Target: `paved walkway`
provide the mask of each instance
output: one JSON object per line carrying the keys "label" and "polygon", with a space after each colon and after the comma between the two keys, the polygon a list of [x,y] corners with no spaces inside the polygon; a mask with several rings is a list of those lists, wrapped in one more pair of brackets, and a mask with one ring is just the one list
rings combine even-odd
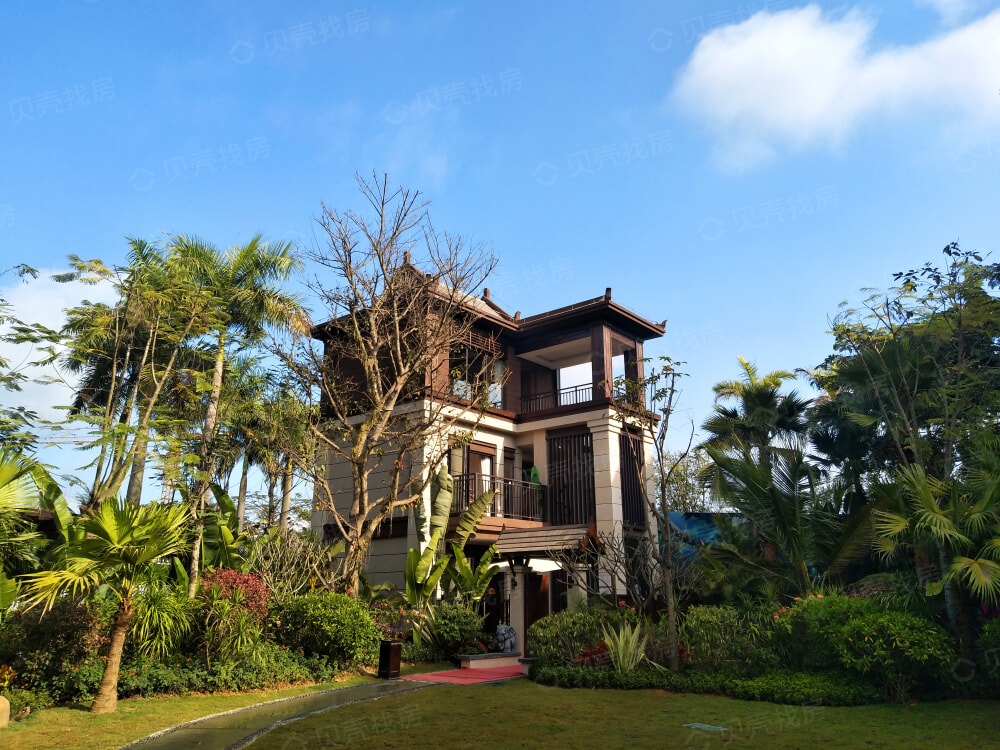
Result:
{"label": "paved walkway", "polygon": [[428,682],[416,682],[422,675],[415,675],[407,681],[397,680],[385,681],[329,690],[267,702],[199,719],[152,735],[125,746],[122,750],[235,750],[245,746],[266,732],[284,723],[332,708],[434,686]]}
{"label": "paved walkway", "polygon": [[495,681],[503,679],[508,679],[522,676],[522,670],[520,665],[489,668],[463,669],[458,669],[439,672],[405,676],[400,679],[438,683],[461,684],[469,685]]}

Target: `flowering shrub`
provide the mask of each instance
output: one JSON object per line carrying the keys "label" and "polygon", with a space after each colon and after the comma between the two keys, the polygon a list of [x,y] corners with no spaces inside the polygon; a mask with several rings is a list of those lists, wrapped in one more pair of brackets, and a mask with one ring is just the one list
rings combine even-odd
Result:
{"label": "flowering shrub", "polygon": [[17,674],[11,682],[11,687],[48,695],[56,703],[88,700],[92,696],[88,680],[80,680],[81,672],[96,671],[99,676],[104,661],[99,656],[109,643],[108,633],[114,602],[95,602],[79,604],[66,599],[58,601],[48,613],[42,615],[40,607],[26,612],[14,611],[0,629],[0,662],[9,665]]}
{"label": "flowering shrub", "polygon": [[392,640],[404,640],[412,630],[414,620],[423,616],[417,609],[409,609],[387,602],[380,602],[371,605],[370,610],[379,632],[380,638]]}
{"label": "flowering shrub", "polygon": [[256,575],[243,573],[227,568],[217,568],[205,572],[201,578],[201,592],[206,593],[218,586],[220,598],[232,600],[235,591],[240,591],[242,595],[240,599],[241,605],[254,614],[258,619],[263,620],[268,614],[268,599],[269,593],[263,581]]}
{"label": "flowering shrub", "polygon": [[774,616],[775,623],[773,645],[787,667],[795,669],[836,669],[840,662],[839,644],[841,640],[841,631],[847,623],[855,619],[880,612],[881,608],[875,601],[851,597],[815,595],[795,600],[791,606],[781,608]]}

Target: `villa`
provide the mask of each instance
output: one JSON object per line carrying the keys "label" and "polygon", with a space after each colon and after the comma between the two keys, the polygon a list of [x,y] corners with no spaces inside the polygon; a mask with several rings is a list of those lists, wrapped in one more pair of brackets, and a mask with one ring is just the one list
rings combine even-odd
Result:
{"label": "villa", "polygon": [[[523,650],[523,635],[534,620],[572,605],[571,590],[580,583],[551,558],[562,549],[584,546],[603,533],[645,534],[652,519],[646,509],[636,465],[645,463],[644,476],[652,478],[652,452],[639,435],[626,430],[614,413],[613,400],[625,395],[613,392],[615,378],[643,379],[643,342],[663,336],[665,325],[652,323],[612,300],[610,287],[603,296],[528,317],[506,312],[484,291],[482,298],[468,298],[463,305],[476,322],[462,348],[438,354],[442,366],[427,376],[427,397],[453,400],[461,394],[463,364],[483,353],[490,356],[495,372],[485,413],[470,413],[466,430],[474,430],[473,439],[451,449],[446,460],[454,482],[453,521],[478,496],[489,489],[496,492],[493,505],[465,550],[475,560],[490,544],[497,544],[504,572],[495,578],[484,602],[487,630],[502,621],[515,627],[518,650]],[[383,524],[373,542],[366,573],[371,582],[390,581],[403,588],[407,550],[420,545],[413,518],[409,512]],[[315,511],[311,527],[328,537],[332,528],[328,512]],[[350,472],[333,462],[327,465],[327,475],[350,483]],[[429,507],[429,490],[423,500]]]}

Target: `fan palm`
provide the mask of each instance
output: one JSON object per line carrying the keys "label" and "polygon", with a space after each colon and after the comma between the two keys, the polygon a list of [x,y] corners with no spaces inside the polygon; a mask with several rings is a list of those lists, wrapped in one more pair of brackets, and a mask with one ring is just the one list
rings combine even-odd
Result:
{"label": "fan palm", "polygon": [[117,688],[119,669],[126,638],[136,610],[136,600],[157,561],[183,551],[186,545],[185,533],[189,515],[185,507],[153,504],[138,506],[113,497],[79,522],[81,534],[57,548],[54,555],[56,563],[52,569],[26,575],[26,599],[30,607],[43,606],[47,611],[62,596],[81,597],[104,585],[118,601],[113,623],[107,661],[99,689],[90,710],[94,713],[114,712],[117,704]]}
{"label": "fan palm", "polygon": [[33,472],[37,466],[35,462],[18,452],[5,448],[0,448],[0,576],[17,573],[36,562],[35,552],[41,537],[24,517],[24,511],[37,509],[39,493],[33,477]]}

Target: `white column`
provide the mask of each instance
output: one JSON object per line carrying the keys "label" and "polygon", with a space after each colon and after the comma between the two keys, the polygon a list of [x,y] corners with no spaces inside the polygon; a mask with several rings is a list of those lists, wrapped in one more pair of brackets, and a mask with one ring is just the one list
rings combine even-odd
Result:
{"label": "white column", "polygon": [[513,577],[508,573],[506,578],[509,585],[510,599],[509,598],[510,620],[509,625],[515,629],[515,651],[519,652],[522,656],[526,656],[525,607],[525,590],[526,584],[525,575],[528,570],[526,566],[515,565]]}

